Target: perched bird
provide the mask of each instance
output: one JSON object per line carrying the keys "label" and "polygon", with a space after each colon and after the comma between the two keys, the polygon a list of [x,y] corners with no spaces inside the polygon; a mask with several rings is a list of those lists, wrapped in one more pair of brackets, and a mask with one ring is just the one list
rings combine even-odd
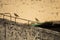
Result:
{"label": "perched bird", "polygon": [[16,22],[17,17],[20,17],[15,13],[14,12],[15,18],[15,24]]}
{"label": "perched bird", "polygon": [[13,14],[17,17],[20,17],[15,13]]}
{"label": "perched bird", "polygon": [[40,21],[36,18],[35,19],[36,21]]}
{"label": "perched bird", "polygon": [[40,24],[40,22],[36,17],[35,19],[37,24]]}

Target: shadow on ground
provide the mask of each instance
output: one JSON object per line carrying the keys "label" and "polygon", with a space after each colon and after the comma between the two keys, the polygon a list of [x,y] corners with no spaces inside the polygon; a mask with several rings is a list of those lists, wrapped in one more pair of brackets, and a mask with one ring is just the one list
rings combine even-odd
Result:
{"label": "shadow on ground", "polygon": [[[56,21],[52,22],[54,21],[48,21],[50,22],[45,22],[35,26],[35,27],[39,27],[48,29],[56,31],[59,31],[60,33],[60,21]],[[29,26],[26,24],[19,23],[12,21],[10,21],[6,19],[1,19],[0,17],[0,25],[10,24],[15,25],[22,26],[20,25],[25,26]]]}
{"label": "shadow on ground", "polygon": [[39,27],[46,28],[52,30],[59,31],[60,33],[60,21],[48,21],[50,22],[45,22],[35,26],[35,27]]}

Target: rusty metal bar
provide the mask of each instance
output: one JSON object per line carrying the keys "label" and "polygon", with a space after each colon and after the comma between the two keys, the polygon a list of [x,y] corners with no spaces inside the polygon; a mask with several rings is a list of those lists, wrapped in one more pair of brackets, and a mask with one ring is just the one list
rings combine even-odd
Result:
{"label": "rusty metal bar", "polygon": [[[18,18],[18,16],[15,20],[16,23],[16,19],[20,19],[25,21],[29,21],[28,22],[29,25],[29,22],[33,22],[38,23],[36,21],[26,20],[28,19]],[[1,13],[0,15],[4,15],[3,18],[4,20],[4,16],[10,17],[10,21],[11,19],[12,18],[16,18],[12,16],[11,17],[11,13],[10,16],[6,15]],[[8,14],[8,13],[7,12],[7,14]]]}
{"label": "rusty metal bar", "polygon": [[[25,20],[26,21],[35,22],[37,21],[26,20],[28,19],[18,18],[17,16],[17,19]],[[7,15],[6,15],[4,16],[11,17]],[[16,17],[10,16],[13,18],[14,18]],[[4,15],[3,13],[2,15]]]}

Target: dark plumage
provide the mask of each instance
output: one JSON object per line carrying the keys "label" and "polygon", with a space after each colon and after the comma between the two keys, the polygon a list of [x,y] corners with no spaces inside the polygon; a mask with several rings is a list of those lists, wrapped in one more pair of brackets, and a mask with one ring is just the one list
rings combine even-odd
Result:
{"label": "dark plumage", "polygon": [[40,21],[36,18],[35,19],[36,21]]}
{"label": "dark plumage", "polygon": [[15,13],[13,14],[17,17],[20,17]]}

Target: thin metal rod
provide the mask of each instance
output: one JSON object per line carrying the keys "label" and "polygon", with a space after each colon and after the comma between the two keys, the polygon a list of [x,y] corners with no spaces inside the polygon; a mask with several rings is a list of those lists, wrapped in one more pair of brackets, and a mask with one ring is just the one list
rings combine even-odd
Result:
{"label": "thin metal rod", "polygon": [[[17,19],[25,20],[26,21],[35,22],[37,21],[26,20],[28,19],[18,18],[17,16]],[[6,15],[4,16],[11,17],[7,15]],[[16,18],[12,16],[10,16],[13,18]]]}
{"label": "thin metal rod", "polygon": [[15,18],[15,24],[16,22],[16,16]]}
{"label": "thin metal rod", "polygon": [[[7,29],[6,24],[5,22],[5,40],[7,40],[7,36],[6,33]],[[11,14],[9,13],[5,13],[3,17],[3,20],[5,15],[5,14],[9,14],[10,16],[10,22],[11,20]]]}
{"label": "thin metal rod", "polygon": [[4,16],[6,15],[3,15],[3,19],[4,21]]}
{"label": "thin metal rod", "polygon": [[10,21],[12,21],[12,18],[10,13]]}
{"label": "thin metal rod", "polygon": [[28,22],[28,27],[29,25],[29,20]]}

